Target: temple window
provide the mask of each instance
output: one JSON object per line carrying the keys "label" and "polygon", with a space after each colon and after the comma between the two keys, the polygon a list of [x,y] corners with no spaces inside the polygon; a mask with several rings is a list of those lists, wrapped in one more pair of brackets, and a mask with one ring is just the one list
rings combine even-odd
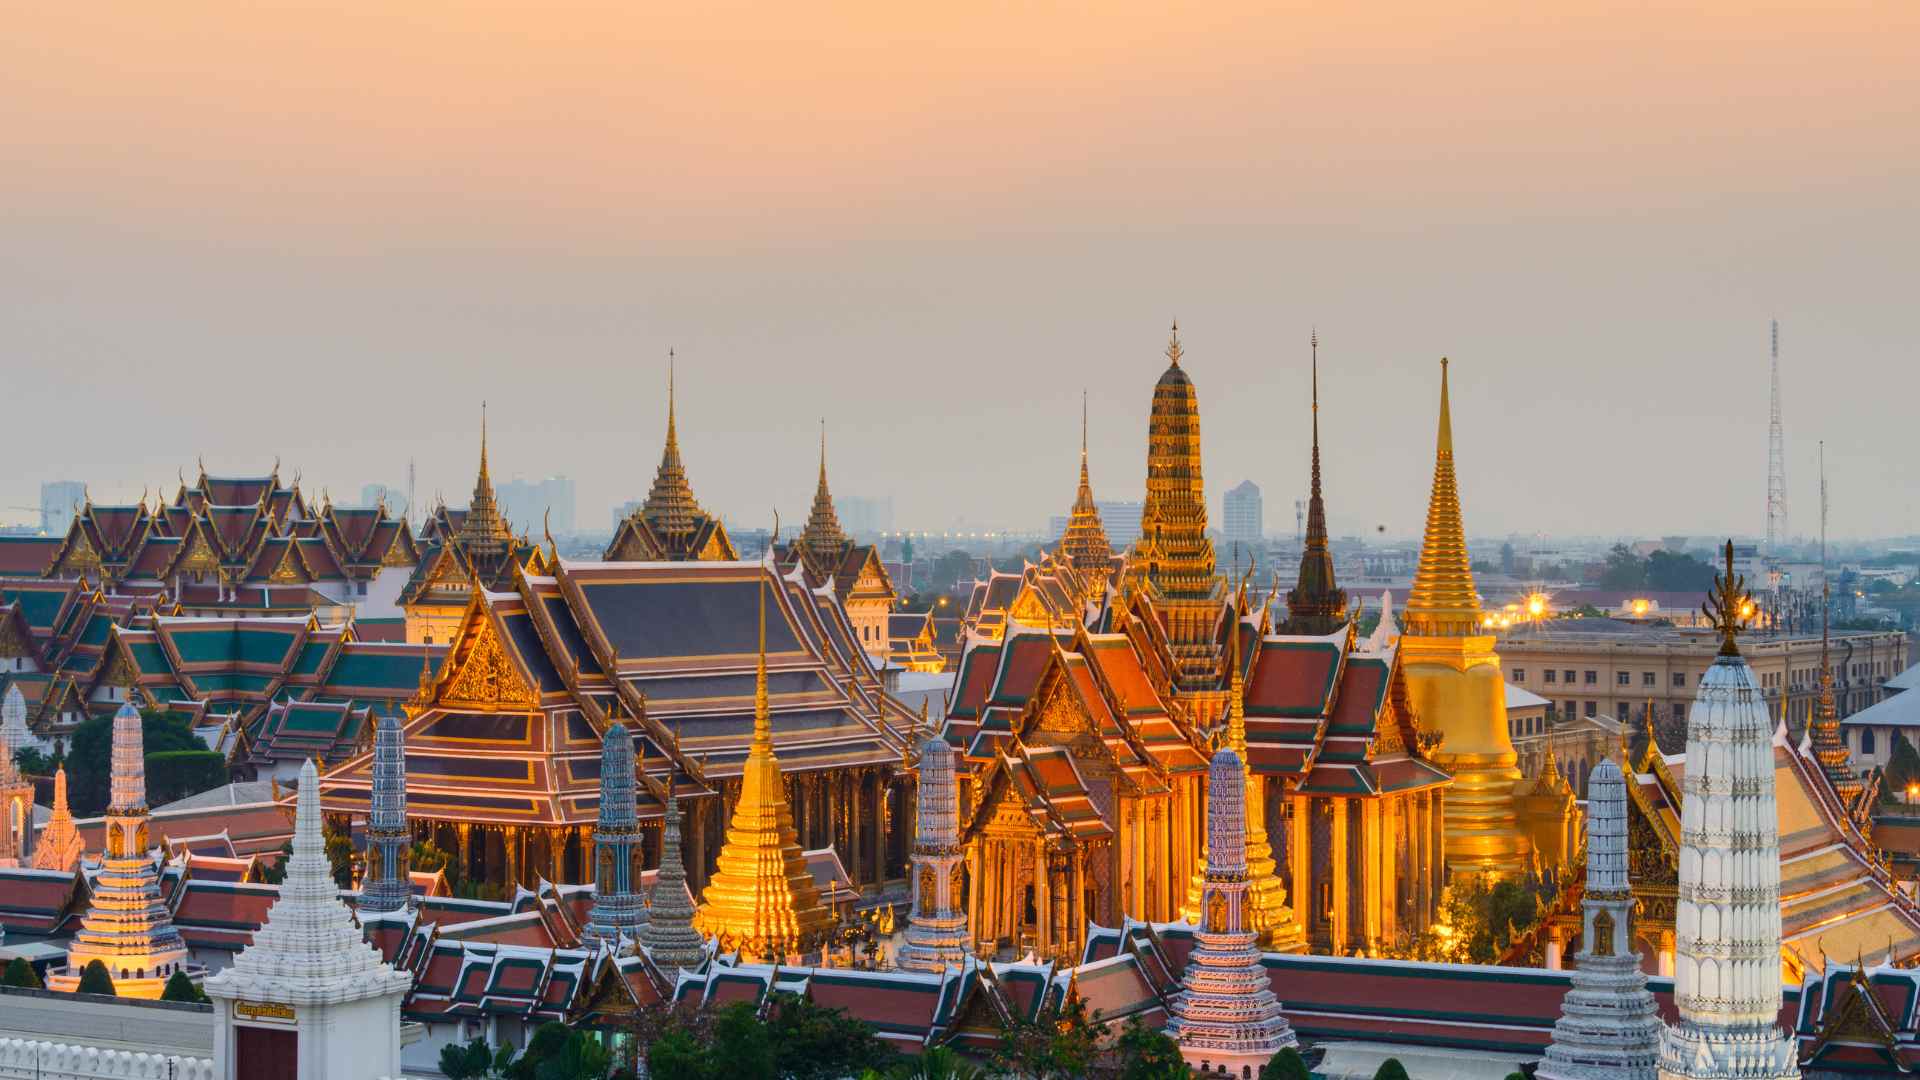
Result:
{"label": "temple window", "polygon": [[1866,754],[1876,753],[1875,738],[1873,730],[1869,728],[1862,728],[1860,734],[1861,753]]}

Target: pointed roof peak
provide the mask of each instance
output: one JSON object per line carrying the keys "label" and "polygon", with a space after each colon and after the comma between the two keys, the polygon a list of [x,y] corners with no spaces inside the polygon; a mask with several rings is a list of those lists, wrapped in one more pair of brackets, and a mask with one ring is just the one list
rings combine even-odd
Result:
{"label": "pointed roof peak", "polygon": [[1441,379],[1435,465],[1426,525],[1418,568],[1404,610],[1405,634],[1412,637],[1460,637],[1480,634],[1481,610],[1470,563],[1459,500],[1452,439],[1447,359],[1441,359]]}
{"label": "pointed roof peak", "polygon": [[835,569],[852,542],[838,521],[827,478],[825,419],[821,418],[819,475],[813,503],[799,542],[801,550],[805,553],[815,574],[823,576]]}
{"label": "pointed roof peak", "polygon": [[1178,334],[1178,325],[1177,319],[1172,322],[1168,346],[1165,353],[1171,363],[1172,367],[1178,368],[1183,354],[1183,350]]}
{"label": "pointed roof peak", "polygon": [[661,459],[650,491],[640,512],[658,528],[667,533],[685,533],[693,530],[702,513],[690,487],[678,443],[675,378],[675,351],[669,348],[668,408],[666,433]]}
{"label": "pointed roof peak", "polygon": [[1317,335],[1316,329],[1310,338],[1311,406],[1310,494],[1306,530],[1297,585],[1287,596],[1288,614],[1286,633],[1328,635],[1347,619],[1347,595],[1337,585],[1323,494],[1318,422]]}

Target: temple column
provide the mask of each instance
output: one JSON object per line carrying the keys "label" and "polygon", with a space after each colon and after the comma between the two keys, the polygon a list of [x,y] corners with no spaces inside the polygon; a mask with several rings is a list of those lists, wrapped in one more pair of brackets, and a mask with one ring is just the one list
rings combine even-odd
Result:
{"label": "temple column", "polygon": [[983,865],[982,850],[986,843],[983,836],[967,847],[966,857],[968,894],[964,899],[968,910],[971,933],[974,939],[970,944],[973,952],[978,952],[978,942],[983,935],[982,889],[983,875]]}
{"label": "temple column", "polygon": [[1312,804],[1310,799],[1299,796],[1289,796],[1287,802],[1289,809],[1289,838],[1288,849],[1290,877],[1289,888],[1295,921],[1305,933],[1310,926],[1309,913],[1311,888],[1310,871],[1310,821]]}
{"label": "temple column", "polygon": [[1057,855],[1049,855],[1047,867],[1049,878],[1049,895],[1051,902],[1051,914],[1050,923],[1055,954],[1065,954],[1071,937],[1067,870],[1063,858]]}
{"label": "temple column", "polygon": [[462,879],[473,880],[475,876],[471,853],[471,840],[472,824],[461,822],[454,824],[457,851]]}
{"label": "temple column", "polygon": [[1363,849],[1360,853],[1362,896],[1362,930],[1365,950],[1369,956],[1377,955],[1381,931],[1382,886],[1383,878],[1381,863],[1383,846],[1382,821],[1382,798],[1362,799],[1362,815]]}
{"label": "temple column", "polygon": [[887,858],[886,803],[888,788],[884,778],[876,770],[871,779],[872,832],[873,840],[871,847],[872,865],[872,878],[877,892],[883,887],[886,879],[886,866]]}
{"label": "temple column", "polygon": [[1658,974],[1664,977],[1673,977],[1675,973],[1675,953],[1676,945],[1675,932],[1671,930],[1664,930],[1659,933],[1657,942],[1658,962]]}
{"label": "temple column", "polygon": [[1545,946],[1544,966],[1548,970],[1562,970],[1565,932],[1558,924],[1548,925]]}
{"label": "temple column", "polygon": [[1376,913],[1376,938],[1372,955],[1378,956],[1382,947],[1395,939],[1397,926],[1396,840],[1400,821],[1398,796],[1386,795],[1379,798],[1379,826],[1376,839],[1378,845],[1373,862],[1378,871],[1376,898],[1372,905]]}
{"label": "temple column", "polygon": [[1084,848],[1069,853],[1071,862],[1071,893],[1069,897],[1069,907],[1067,940],[1068,948],[1077,954],[1083,951],[1087,918],[1085,907],[1085,881],[1084,868],[1086,853]]}
{"label": "temple column", "polygon": [[698,897],[708,879],[708,865],[706,845],[706,823],[712,800],[703,799],[698,802],[689,818],[691,829],[690,839],[693,856],[689,869],[693,878],[691,891]]}
{"label": "temple column", "polygon": [[514,886],[523,884],[526,877],[521,859],[523,849],[522,838],[524,830],[520,827],[514,826],[505,829],[503,833],[504,857],[507,884]]}
{"label": "temple column", "polygon": [[1032,843],[1034,866],[1034,904],[1036,928],[1036,950],[1043,961],[1052,955],[1052,909],[1048,878],[1049,872],[1046,856],[1044,838],[1038,838]]}
{"label": "temple column", "polygon": [[1135,799],[1132,803],[1132,825],[1130,843],[1133,866],[1131,875],[1132,887],[1127,914],[1144,916],[1146,892],[1145,852],[1146,807],[1143,800]]}
{"label": "temple column", "polygon": [[1348,947],[1348,896],[1352,871],[1349,849],[1349,815],[1345,799],[1329,799],[1332,812],[1330,874],[1332,890],[1332,909],[1330,923],[1332,955],[1345,955]]}

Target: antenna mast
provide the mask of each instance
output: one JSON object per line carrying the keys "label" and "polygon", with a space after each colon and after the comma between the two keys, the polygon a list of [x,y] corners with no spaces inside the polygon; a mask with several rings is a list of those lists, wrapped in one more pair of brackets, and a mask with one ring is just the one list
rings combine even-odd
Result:
{"label": "antenna mast", "polygon": [[416,476],[415,459],[410,457],[408,467],[408,486],[406,516],[409,520],[410,525],[414,524],[415,510],[417,506],[416,497]]}
{"label": "antenna mast", "polygon": [[1788,510],[1784,472],[1784,438],[1782,421],[1778,337],[1778,323],[1775,319],[1771,324],[1771,381],[1767,495],[1766,552],[1769,586],[1777,589],[1779,548],[1788,541]]}

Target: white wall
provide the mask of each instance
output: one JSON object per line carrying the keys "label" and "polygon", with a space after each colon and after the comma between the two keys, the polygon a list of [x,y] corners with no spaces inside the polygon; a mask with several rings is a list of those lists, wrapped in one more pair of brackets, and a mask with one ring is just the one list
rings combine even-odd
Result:
{"label": "white wall", "polygon": [[204,1058],[85,1047],[68,1044],[0,1038],[0,1076],[36,1077],[40,1080],[214,1080],[213,1062]]}

